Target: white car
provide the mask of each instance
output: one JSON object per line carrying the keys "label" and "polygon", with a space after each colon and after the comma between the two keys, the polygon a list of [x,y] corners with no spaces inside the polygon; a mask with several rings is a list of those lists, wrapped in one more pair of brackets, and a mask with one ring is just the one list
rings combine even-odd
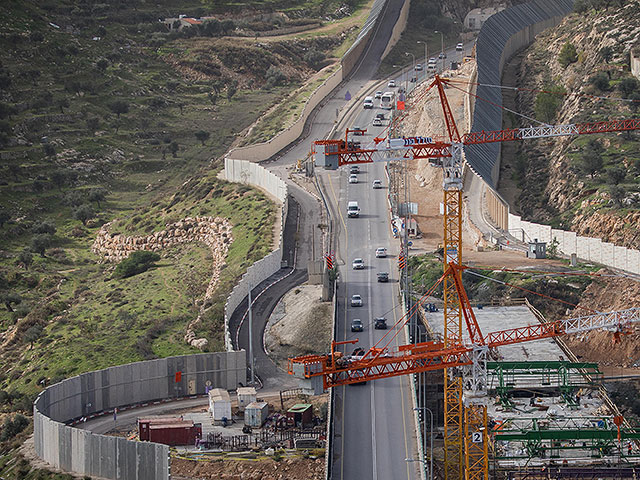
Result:
{"label": "white car", "polygon": [[352,264],[352,268],[355,270],[360,269],[364,269],[365,267],[364,260],[361,258],[357,258],[353,260]]}
{"label": "white car", "polygon": [[374,118],[373,122],[372,123],[373,126],[382,126],[383,124],[381,119],[379,118]]}
{"label": "white car", "polygon": [[357,175],[353,174],[351,174],[349,178],[349,183],[352,184],[356,184],[358,183],[358,179]]}
{"label": "white car", "polygon": [[374,95],[375,100],[376,99],[380,99],[382,96],[383,92],[381,91],[376,91]]}
{"label": "white car", "polygon": [[379,189],[383,188],[382,181],[377,179],[373,181],[373,189]]}
{"label": "white car", "polygon": [[375,254],[376,258],[385,258],[387,255],[386,248],[382,247],[378,247],[380,248],[377,248]]}
{"label": "white car", "polygon": [[423,67],[422,68],[422,64],[418,63],[419,64],[416,64],[414,68],[416,72],[417,71],[422,71]]}
{"label": "white car", "polygon": [[439,59],[443,59],[447,57],[446,53],[445,52],[441,52],[438,57]]}
{"label": "white car", "polygon": [[458,43],[456,46],[456,50],[458,51],[462,51],[464,47],[463,43]]}
{"label": "white car", "polygon": [[391,79],[393,80],[389,80],[388,85],[389,88],[395,88],[396,86],[395,80]]}
{"label": "white car", "polygon": [[356,294],[357,295],[352,295],[351,300],[351,306],[354,307],[361,307],[363,304],[362,298],[360,295]]}

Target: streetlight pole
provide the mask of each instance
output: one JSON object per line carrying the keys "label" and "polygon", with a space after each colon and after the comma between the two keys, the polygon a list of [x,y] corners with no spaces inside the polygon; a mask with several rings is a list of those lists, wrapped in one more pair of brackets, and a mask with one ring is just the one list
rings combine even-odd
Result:
{"label": "streetlight pole", "polygon": [[441,36],[441,46],[442,66],[442,70],[444,71],[445,66],[444,49],[444,36],[442,31],[434,31],[434,33],[439,33]]}
{"label": "streetlight pole", "polygon": [[[417,411],[420,410],[425,410],[429,412],[430,416],[430,455],[429,476],[429,480],[433,480],[433,414],[432,410],[426,407],[416,407],[413,409]],[[426,442],[426,427],[423,431],[423,446]],[[423,426],[425,422],[423,417]]]}
{"label": "streetlight pole", "polygon": [[250,359],[251,379],[251,385],[254,386],[255,384],[254,364],[253,349],[252,316],[252,312],[251,283],[248,283],[248,318],[249,322],[248,326],[249,330],[249,355]]}
{"label": "streetlight pole", "polygon": [[418,44],[424,44],[425,52],[423,67],[425,78],[426,80],[427,75],[428,55],[428,42],[426,41],[417,41]]}
{"label": "streetlight pole", "polygon": [[[405,52],[405,56],[411,55],[412,59],[412,76],[415,72],[415,56],[413,53],[409,52]],[[408,94],[408,92],[406,88],[405,89],[405,94],[409,95]]]}

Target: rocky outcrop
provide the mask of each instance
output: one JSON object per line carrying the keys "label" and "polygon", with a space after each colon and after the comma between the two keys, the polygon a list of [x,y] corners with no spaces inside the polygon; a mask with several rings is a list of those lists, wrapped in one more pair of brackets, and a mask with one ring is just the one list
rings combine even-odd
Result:
{"label": "rocky outcrop", "polygon": [[198,317],[188,324],[184,339],[187,343],[202,350],[208,345],[208,340],[204,338],[196,338],[195,330],[218,284],[220,272],[225,263],[225,259],[229,246],[232,242],[232,226],[227,219],[216,217],[188,217],[183,220],[166,226],[165,230],[144,236],[128,236],[120,234],[113,234],[109,232],[111,221],[100,228],[91,250],[105,262],[119,262],[126,258],[134,251],[143,250],[158,252],[173,246],[194,242],[202,242],[211,249],[213,261],[212,273]]}

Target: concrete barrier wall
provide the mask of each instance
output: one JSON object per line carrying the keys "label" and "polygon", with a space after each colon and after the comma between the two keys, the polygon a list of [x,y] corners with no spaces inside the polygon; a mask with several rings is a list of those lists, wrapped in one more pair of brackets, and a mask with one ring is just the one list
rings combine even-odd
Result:
{"label": "concrete barrier wall", "polygon": [[[384,59],[388,55],[391,50],[397,43],[401,37],[406,27],[410,9],[411,1],[405,1],[399,15],[399,17],[394,27],[389,41],[383,53],[381,58]],[[425,59],[426,64],[427,59]]]}
{"label": "concrete barrier wall", "polygon": [[604,242],[597,238],[579,236],[575,232],[553,229],[549,226],[523,221],[521,217],[510,213],[508,217],[508,227],[509,233],[520,240],[527,242],[536,239],[549,243],[557,241],[559,253],[568,256],[576,254],[579,259],[604,265],[640,275],[640,251]]}
{"label": "concrete barrier wall", "polygon": [[303,132],[305,124],[310,114],[321,101],[332,91],[339,85],[343,78],[343,69],[341,66],[315,90],[306,102],[302,113],[295,123],[266,142],[262,143],[234,149],[227,154],[230,158],[255,162],[263,161],[273,156],[293,142],[298,139]]}
{"label": "concrete barrier wall", "polygon": [[270,172],[259,164],[244,160],[225,158],[225,166],[224,175],[226,180],[248,184],[261,188],[277,199],[282,204],[280,223],[281,221],[280,235],[277,248],[271,253],[248,268],[246,272],[230,294],[225,305],[225,344],[227,351],[233,351],[233,346],[229,330],[229,320],[236,309],[247,295],[249,286],[254,287],[275,273],[281,268],[282,256],[282,238],[288,210],[288,188],[285,182],[276,175]]}
{"label": "concrete barrier wall", "polygon": [[378,20],[386,5],[387,0],[375,0],[368,17],[366,21],[353,44],[343,56],[341,61],[342,67],[342,78],[347,78],[357,64],[368,43],[374,30]]}
{"label": "concrete barrier wall", "polygon": [[[117,480],[161,480],[170,478],[169,447],[161,444],[130,441],[124,438],[93,434],[89,431],[77,429],[66,424],[83,417],[91,417],[97,414],[147,402],[206,393],[206,386],[235,389],[239,382],[246,381],[246,356],[244,351],[181,356],[122,365],[88,373],[67,379],[44,390],[35,400],[33,409],[34,419],[34,443],[36,454],[42,459],[55,467],[68,472]],[[181,380],[176,383],[176,372],[182,372]]]}

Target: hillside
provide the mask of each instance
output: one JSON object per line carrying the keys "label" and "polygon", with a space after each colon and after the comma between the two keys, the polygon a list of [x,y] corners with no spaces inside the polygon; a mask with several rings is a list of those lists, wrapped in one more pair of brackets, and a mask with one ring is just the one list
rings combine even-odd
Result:
{"label": "hillside", "polygon": [[[640,132],[623,133],[540,140],[518,145],[504,145],[500,190],[524,219],[544,223],[632,248],[640,247]],[[503,80],[503,85],[516,85],[521,88],[515,96],[505,92],[505,104],[528,117],[544,122],[562,124],[635,117],[640,105],[640,82],[630,74],[630,51],[640,48],[640,1],[624,2],[624,7],[613,6],[596,10],[584,7],[585,2],[576,2],[577,12],[567,17],[559,26],[540,35],[532,45],[510,62]],[[507,114],[505,125],[529,126],[532,121]]]}

